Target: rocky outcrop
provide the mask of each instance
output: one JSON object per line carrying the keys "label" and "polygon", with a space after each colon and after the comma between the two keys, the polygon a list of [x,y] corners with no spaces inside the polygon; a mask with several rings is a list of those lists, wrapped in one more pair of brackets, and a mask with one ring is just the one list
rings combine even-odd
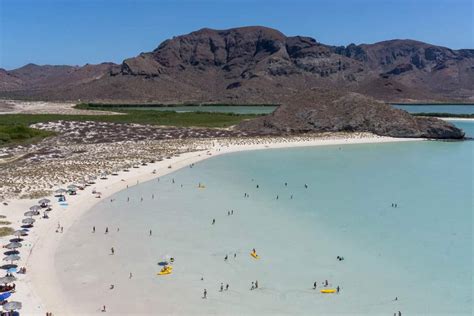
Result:
{"label": "rocky outcrop", "polygon": [[281,106],[270,115],[253,120],[242,122],[237,128],[254,133],[269,134],[320,132],[369,132],[383,136],[412,138],[461,139],[465,134],[448,122],[433,118],[415,117],[404,111],[396,109],[388,105],[365,96],[354,93],[343,95],[332,92],[320,92],[312,102],[303,101]]}

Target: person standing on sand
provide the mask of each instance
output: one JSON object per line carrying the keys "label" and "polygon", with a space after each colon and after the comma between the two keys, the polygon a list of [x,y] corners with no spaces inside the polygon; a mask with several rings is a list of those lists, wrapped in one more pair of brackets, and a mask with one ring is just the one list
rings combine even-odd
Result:
{"label": "person standing on sand", "polygon": [[228,255],[226,255],[224,259],[224,261],[227,261],[228,259]]}
{"label": "person standing on sand", "polygon": [[226,284],[226,286],[225,290],[227,291],[229,288],[229,284]]}
{"label": "person standing on sand", "polygon": [[259,280],[255,281],[255,289],[258,289],[258,281]]}
{"label": "person standing on sand", "polygon": [[106,235],[108,232],[108,227],[106,227],[105,232]]}
{"label": "person standing on sand", "polygon": [[220,288],[220,292],[223,292],[223,287],[224,289],[223,283],[221,283]]}
{"label": "person standing on sand", "polygon": [[103,307],[101,311],[102,312],[106,312],[106,307],[104,304]]}
{"label": "person standing on sand", "polygon": [[132,272],[130,272],[129,277],[129,279],[131,279],[133,275],[132,276]]}
{"label": "person standing on sand", "polygon": [[111,250],[111,254],[114,255],[115,251],[114,252],[114,247],[112,247]]}
{"label": "person standing on sand", "polygon": [[95,229],[96,231],[95,227],[96,226],[93,226],[92,233],[95,233]]}
{"label": "person standing on sand", "polygon": [[213,219],[212,224],[213,226],[215,223],[215,219]]}
{"label": "person standing on sand", "polygon": [[254,282],[252,282],[250,290],[254,290],[255,288]]}
{"label": "person standing on sand", "polygon": [[337,293],[338,295],[340,291],[340,287],[338,285],[336,289]]}
{"label": "person standing on sand", "polygon": [[206,299],[207,297],[207,289],[204,289],[203,295],[203,299]]}
{"label": "person standing on sand", "polygon": [[313,289],[314,291],[317,287],[317,282],[315,281],[313,285]]}

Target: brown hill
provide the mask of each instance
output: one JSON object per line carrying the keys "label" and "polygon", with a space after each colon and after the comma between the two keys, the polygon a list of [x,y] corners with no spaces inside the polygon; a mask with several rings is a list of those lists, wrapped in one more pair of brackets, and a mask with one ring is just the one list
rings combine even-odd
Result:
{"label": "brown hill", "polygon": [[104,100],[172,102],[195,101],[199,102],[268,103],[289,103],[296,97],[304,97],[307,91],[321,88],[360,93],[387,101],[423,100],[428,101],[474,101],[474,50],[455,50],[410,40],[394,40],[377,43],[336,47],[322,44],[311,38],[299,36],[288,37],[276,30],[263,27],[243,27],[226,30],[204,29],[164,41],[156,50],[123,61],[121,65],[105,64],[80,67],[62,66],[42,66],[30,65],[11,71],[0,71],[0,96],[9,97],[63,100]]}
{"label": "brown hill", "polygon": [[249,132],[264,134],[285,134],[315,132],[369,132],[379,135],[385,136],[415,138],[459,139],[464,137],[464,133],[449,123],[435,118],[415,117],[404,111],[396,109],[386,104],[356,93],[343,94],[334,92],[319,91],[312,101],[308,102],[308,98],[296,99],[294,103],[280,106],[272,114],[252,120],[242,122],[237,128]]}

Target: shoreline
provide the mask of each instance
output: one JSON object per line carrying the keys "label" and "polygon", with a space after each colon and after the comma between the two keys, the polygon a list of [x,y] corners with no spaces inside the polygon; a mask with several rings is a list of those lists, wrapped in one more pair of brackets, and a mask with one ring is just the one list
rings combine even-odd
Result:
{"label": "shoreline", "polygon": [[[63,227],[66,234],[70,227],[99,202],[108,197],[131,186],[152,180],[211,157],[238,152],[254,150],[339,145],[382,143],[410,141],[419,141],[424,139],[416,139],[381,137],[375,135],[371,137],[329,139],[295,140],[297,141],[284,139],[280,142],[259,142],[250,144],[244,140],[238,144],[220,144],[216,141],[210,149],[184,153],[178,156],[135,169],[131,169],[128,173],[120,172],[119,176],[111,176],[106,180],[97,180],[96,184],[79,191],[77,196],[68,196],[68,205],[65,209],[56,202],[52,203],[53,208],[49,220],[45,221],[38,218],[35,227],[25,239],[21,253],[22,259],[17,266],[25,266],[27,270],[27,275],[18,275],[18,286],[13,298],[24,303],[23,313],[30,315],[40,315],[50,311],[54,314],[69,315],[67,300],[62,294],[60,284],[56,276],[56,269],[54,263],[54,256],[61,241],[61,233],[54,233],[58,225]],[[6,214],[12,225],[20,225],[23,212],[30,206],[36,203],[36,200],[21,200],[17,199],[11,201]],[[102,193],[100,199],[94,197],[91,193],[93,188]],[[2,237],[2,242],[6,243],[9,237]]]}
{"label": "shoreline", "polygon": [[474,118],[469,118],[453,117],[436,117],[436,118],[446,121],[474,121]]}

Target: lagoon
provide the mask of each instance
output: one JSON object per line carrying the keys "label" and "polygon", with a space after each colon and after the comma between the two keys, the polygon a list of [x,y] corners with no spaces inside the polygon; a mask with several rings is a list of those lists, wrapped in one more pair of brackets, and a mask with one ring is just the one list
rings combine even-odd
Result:
{"label": "lagoon", "polygon": [[133,110],[143,110],[166,111],[175,111],[179,113],[188,112],[214,112],[223,113],[246,114],[268,114],[274,111],[277,106],[250,105],[246,106],[219,105],[207,105],[203,106],[195,105],[190,105],[188,106],[172,106],[168,107],[164,106],[146,107],[125,107],[122,109]]}
{"label": "lagoon", "polygon": [[[76,311],[86,313],[104,304],[121,313],[226,314],[251,314],[255,315],[335,313],[377,314],[390,315],[397,311],[407,314],[472,314],[473,142],[420,141],[404,143],[353,145],[263,150],[230,154],[208,159],[159,179],[137,185],[113,195],[114,202],[104,200],[83,216],[65,235],[55,256],[56,267],[65,294]],[[157,277],[158,264],[167,254],[176,258],[173,275]],[[320,287],[326,279],[332,287],[341,286],[340,295],[324,295],[311,289],[315,280]],[[460,122],[468,135],[474,135],[474,123]],[[248,255],[254,247],[262,258],[257,261]],[[219,293],[221,282],[230,284],[230,291]],[[251,281],[259,280],[260,289],[250,291]],[[208,300],[201,299],[203,288],[208,289]],[[92,226],[97,226],[98,234],[90,233]],[[115,247],[116,254],[110,257],[110,247]],[[106,226],[110,228],[110,234],[102,233]],[[205,184],[205,189],[198,189],[198,183]],[[108,289],[110,284],[116,284],[113,291]],[[344,256],[344,261],[337,260],[336,256]],[[234,215],[226,215],[234,209]]]}
{"label": "lagoon", "polygon": [[408,105],[404,105],[394,104],[393,107],[407,111],[410,113],[438,113],[461,114],[474,114],[474,104],[462,104],[464,105],[454,104],[450,105],[446,104],[432,104]]}

